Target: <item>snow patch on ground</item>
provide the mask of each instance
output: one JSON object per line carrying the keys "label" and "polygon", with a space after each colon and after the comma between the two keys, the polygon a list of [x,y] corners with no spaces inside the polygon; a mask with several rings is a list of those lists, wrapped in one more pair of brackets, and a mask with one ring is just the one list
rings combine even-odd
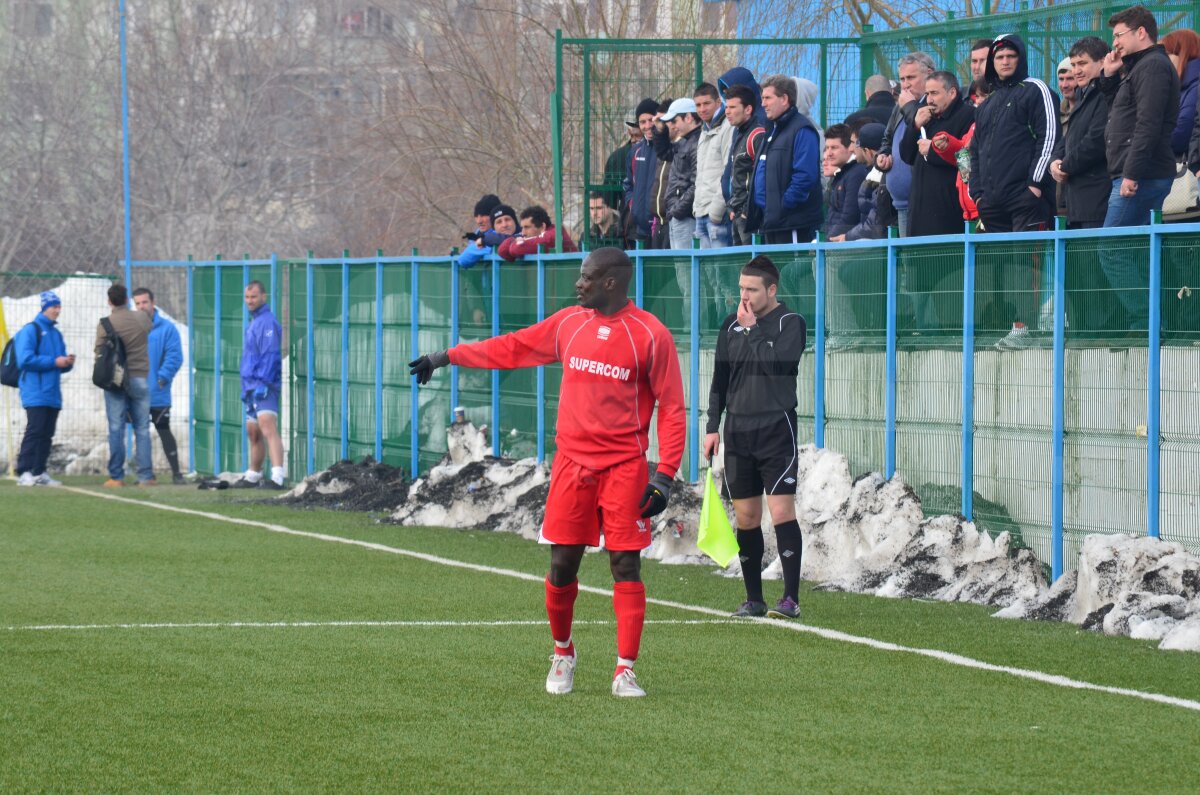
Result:
{"label": "snow patch on ground", "polygon": [[1078,570],[1063,576],[1048,592],[1038,599],[1021,600],[995,615],[1005,618],[1022,618],[1069,621],[1089,630],[1159,642],[1159,649],[1200,651],[1200,556],[1192,554],[1179,544],[1146,537],[1118,535],[1088,535],[1082,546]]}
{"label": "snow patch on ground", "polygon": [[[999,607],[996,617],[1068,621],[1099,632],[1157,641],[1162,649],[1200,650],[1200,560],[1177,544],[1124,536],[1091,536],[1085,542],[1078,567],[1048,586],[1041,565],[1030,549],[1015,546],[1007,532],[993,537],[959,516],[925,517],[917,494],[898,476],[886,481],[878,472],[852,478],[845,456],[809,445],[800,449],[796,508],[805,543],[802,576],[826,590],[866,593],[889,598],[922,598]],[[390,519],[400,524],[500,530],[539,539],[549,485],[549,470],[531,458],[516,461],[491,457],[486,431],[464,422],[448,429],[448,453],[441,463],[411,485]],[[670,564],[713,565],[696,546],[702,487],[676,480],[668,509],[655,518],[646,557]],[[329,471],[310,477],[312,490],[338,497],[355,493],[346,483],[368,484],[348,471]],[[780,579],[782,572],[772,531],[765,530],[765,579]],[[728,568],[714,570],[719,576],[740,577],[740,565],[736,558]]]}

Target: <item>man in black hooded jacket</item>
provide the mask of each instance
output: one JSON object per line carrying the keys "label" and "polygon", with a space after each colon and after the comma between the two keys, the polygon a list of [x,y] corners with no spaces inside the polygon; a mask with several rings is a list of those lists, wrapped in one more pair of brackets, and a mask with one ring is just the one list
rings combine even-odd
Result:
{"label": "man in black hooded jacket", "polygon": [[1025,45],[1018,36],[1007,34],[994,39],[985,69],[985,76],[994,91],[977,111],[971,151],[970,194],[977,204],[982,224],[987,232],[1027,231],[1047,227],[1053,217],[1055,190],[1049,167],[1059,133],[1058,98],[1043,81],[1028,76]]}

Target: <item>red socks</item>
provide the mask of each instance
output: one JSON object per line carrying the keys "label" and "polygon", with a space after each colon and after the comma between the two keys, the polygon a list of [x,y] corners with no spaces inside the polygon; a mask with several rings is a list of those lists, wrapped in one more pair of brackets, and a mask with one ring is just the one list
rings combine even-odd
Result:
{"label": "red socks", "polygon": [[641,582],[615,582],[613,588],[613,608],[617,623],[617,657],[632,661],[637,658],[643,629],[646,606],[645,585]]}
{"label": "red socks", "polygon": [[[553,639],[559,643],[570,643],[571,637],[573,614],[573,608],[578,592],[578,580],[574,581],[568,585],[560,587],[552,585],[547,577],[545,582],[546,598],[546,608]],[[566,647],[556,646],[555,652],[569,657],[574,655],[573,643]]]}

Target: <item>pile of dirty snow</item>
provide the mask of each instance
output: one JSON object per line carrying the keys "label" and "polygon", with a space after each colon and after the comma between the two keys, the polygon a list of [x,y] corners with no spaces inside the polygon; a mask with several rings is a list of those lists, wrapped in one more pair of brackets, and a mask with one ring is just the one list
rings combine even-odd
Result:
{"label": "pile of dirty snow", "polygon": [[1189,553],[1181,545],[1147,537],[1119,535],[1091,535],[1084,539],[1077,570],[1061,576],[1048,591],[1035,599],[1022,599],[997,613],[996,617],[1068,621],[1084,628],[1138,639],[1159,641],[1160,649],[1200,651],[1200,556]]}
{"label": "pile of dirty snow", "polygon": [[[802,576],[821,589],[871,594],[882,597],[915,597],[1000,607],[997,616],[1069,621],[1108,633],[1161,641],[1160,648],[1200,650],[1200,559],[1177,544],[1118,536],[1093,536],[1086,539],[1078,568],[1048,588],[1041,564],[1030,550],[1016,546],[1007,532],[993,537],[959,516],[925,517],[918,495],[898,476],[886,481],[878,472],[852,478],[844,455],[807,444],[799,452],[796,512],[804,539]],[[447,457],[406,491],[382,489],[379,505],[396,508],[390,518],[399,524],[500,530],[539,539],[549,485],[549,470],[531,458],[516,461],[491,457],[486,432],[467,422],[449,428]],[[644,556],[670,564],[712,564],[696,546],[702,487],[676,480],[668,509],[654,519],[651,545]],[[302,487],[337,501],[346,478],[334,469],[308,480],[290,496],[303,499]],[[765,531],[765,579],[780,579],[782,574],[773,532]],[[720,575],[739,578],[741,564],[735,559]]]}
{"label": "pile of dirty snow", "polygon": [[330,468],[306,478],[279,499],[283,502],[303,506],[367,512],[390,511],[407,500],[409,487],[403,470],[377,461],[368,455],[357,463],[345,459]]}

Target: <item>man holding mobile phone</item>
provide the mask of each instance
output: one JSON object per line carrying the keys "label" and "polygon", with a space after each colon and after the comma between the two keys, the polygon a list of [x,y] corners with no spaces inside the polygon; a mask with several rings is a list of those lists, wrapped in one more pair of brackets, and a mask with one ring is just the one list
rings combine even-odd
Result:
{"label": "man holding mobile phone", "polygon": [[52,291],[44,291],[40,297],[41,310],[34,320],[19,331],[14,339],[17,364],[20,371],[20,397],[27,416],[27,423],[17,462],[17,486],[60,486],[60,482],[51,478],[46,471],[46,467],[59,413],[62,406],[61,375],[74,367],[75,355],[67,353],[64,340],[56,325],[62,308],[60,298]]}

